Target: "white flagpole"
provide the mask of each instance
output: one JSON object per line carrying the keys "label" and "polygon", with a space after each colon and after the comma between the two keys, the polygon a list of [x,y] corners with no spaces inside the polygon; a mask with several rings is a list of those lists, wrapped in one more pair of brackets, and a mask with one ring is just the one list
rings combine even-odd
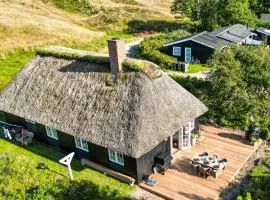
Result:
{"label": "white flagpole", "polygon": [[71,179],[72,181],[73,179],[72,170],[70,164],[68,166],[69,175]]}

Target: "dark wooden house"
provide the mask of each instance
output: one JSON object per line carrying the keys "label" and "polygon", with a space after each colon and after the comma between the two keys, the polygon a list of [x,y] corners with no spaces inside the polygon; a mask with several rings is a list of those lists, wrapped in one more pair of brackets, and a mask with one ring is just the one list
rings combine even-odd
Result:
{"label": "dark wooden house", "polygon": [[263,44],[262,38],[258,37],[258,32],[254,29],[253,29],[241,24],[236,24],[234,25],[220,28],[212,32],[203,32],[193,35],[182,38],[168,43],[163,46],[167,48],[168,54],[172,56],[177,58],[178,61],[190,63],[206,63],[209,58],[211,57],[215,50],[221,50],[226,47],[230,46],[231,44],[246,45],[259,45]]}
{"label": "dark wooden house", "polygon": [[142,181],[143,177],[152,173],[155,162],[165,161],[169,166],[173,150],[189,148],[192,132],[198,129],[198,117],[206,112],[207,108],[196,98],[159,69],[155,64],[144,61],[126,58],[123,40],[113,39],[109,42],[109,55],[93,55],[88,52],[56,47],[38,53],[16,76],[0,94],[0,113],[3,122],[1,126],[9,126],[5,123],[22,126],[33,132],[35,139],[68,153],[75,151],[77,158],[85,158],[133,177],[138,183]]}
{"label": "dark wooden house", "polygon": [[225,47],[230,43],[222,39],[220,39],[214,36],[207,32],[201,32],[201,33],[190,36],[165,44],[164,47],[167,47],[167,50],[171,56],[176,57],[178,61],[180,61],[190,63],[206,63],[207,61],[212,55],[216,49],[221,49]]}

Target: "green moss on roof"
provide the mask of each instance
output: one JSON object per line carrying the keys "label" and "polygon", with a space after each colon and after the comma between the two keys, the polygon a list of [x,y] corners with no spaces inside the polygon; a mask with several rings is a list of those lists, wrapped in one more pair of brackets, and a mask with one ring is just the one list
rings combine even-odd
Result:
{"label": "green moss on roof", "polygon": [[[82,50],[78,50],[59,46],[50,46],[50,47],[39,50],[38,53],[40,55],[47,56],[51,56],[59,58],[70,59],[78,59],[78,60],[87,62],[91,63],[104,64],[108,64],[110,63],[110,59],[108,55],[91,52]],[[161,76],[162,72],[159,66],[149,61],[136,59],[126,58],[123,63],[123,68],[127,70],[128,71],[142,72],[146,74],[150,79],[153,79],[157,78]]]}
{"label": "green moss on roof", "polygon": [[136,71],[145,73],[149,78],[154,79],[160,77],[162,74],[162,72],[159,66],[151,62],[144,60],[140,60],[136,59],[126,58],[123,63],[123,67],[126,68],[127,68],[133,71]]}
{"label": "green moss on roof", "polygon": [[109,63],[110,61],[109,56],[105,54],[101,54],[87,51],[82,50],[78,50],[64,47],[58,46],[50,46],[50,47],[39,50],[38,53],[40,55],[48,56],[52,56],[60,58],[71,59],[76,59],[93,63]]}

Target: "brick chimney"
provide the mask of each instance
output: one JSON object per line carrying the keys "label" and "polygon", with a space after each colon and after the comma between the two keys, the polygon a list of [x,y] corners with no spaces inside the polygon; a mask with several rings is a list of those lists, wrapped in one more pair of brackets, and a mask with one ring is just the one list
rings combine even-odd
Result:
{"label": "brick chimney", "polygon": [[125,49],[125,45],[124,40],[122,40],[118,38],[113,38],[110,40],[108,40],[108,47],[109,51],[110,63],[111,73],[115,75],[122,71],[122,63],[126,57]]}

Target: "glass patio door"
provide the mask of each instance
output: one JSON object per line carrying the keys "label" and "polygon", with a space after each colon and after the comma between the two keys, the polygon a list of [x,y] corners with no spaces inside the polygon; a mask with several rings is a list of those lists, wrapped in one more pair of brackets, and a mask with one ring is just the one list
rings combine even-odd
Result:
{"label": "glass patio door", "polygon": [[190,144],[191,134],[190,124],[189,123],[186,125],[182,127],[184,128],[181,128],[180,133],[180,139],[181,137],[179,148],[182,150],[190,148]]}

